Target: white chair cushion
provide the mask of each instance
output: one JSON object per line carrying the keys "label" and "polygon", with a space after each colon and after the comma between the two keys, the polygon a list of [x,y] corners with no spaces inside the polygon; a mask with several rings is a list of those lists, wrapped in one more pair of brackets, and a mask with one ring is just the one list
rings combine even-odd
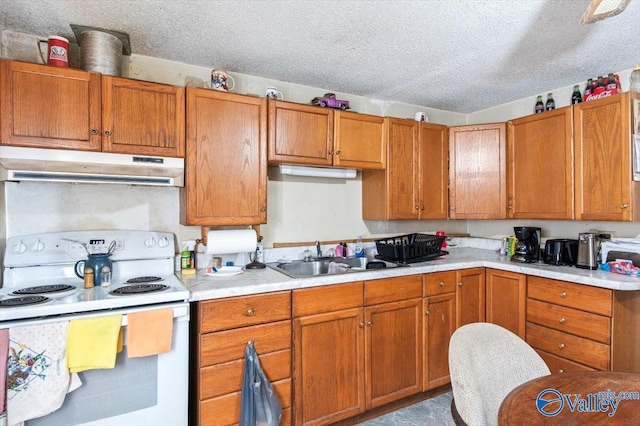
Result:
{"label": "white chair cushion", "polygon": [[549,369],[540,356],[521,338],[500,326],[488,323],[472,323],[457,329],[451,337],[449,349],[449,365],[452,389],[456,407],[461,418],[470,426],[496,425],[500,405],[509,392],[521,384],[538,377],[550,375]]}

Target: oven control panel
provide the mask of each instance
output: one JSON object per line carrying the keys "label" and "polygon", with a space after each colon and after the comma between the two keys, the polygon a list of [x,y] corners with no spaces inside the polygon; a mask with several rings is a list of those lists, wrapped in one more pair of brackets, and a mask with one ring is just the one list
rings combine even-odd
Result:
{"label": "oven control panel", "polygon": [[26,235],[11,237],[7,239],[4,261],[5,267],[72,262],[84,259],[90,254],[101,253],[111,253],[111,260],[153,259],[160,258],[173,258],[175,254],[175,238],[173,233],[147,231],[101,230],[96,231],[77,231]]}

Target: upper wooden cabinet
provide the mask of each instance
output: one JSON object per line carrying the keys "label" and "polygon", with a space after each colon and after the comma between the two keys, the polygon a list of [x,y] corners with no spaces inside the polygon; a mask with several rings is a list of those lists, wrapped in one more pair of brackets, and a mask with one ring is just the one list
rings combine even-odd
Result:
{"label": "upper wooden cabinet", "polygon": [[387,169],[383,171],[363,171],[363,218],[371,220],[423,219],[443,219],[447,217],[447,172],[448,152],[447,127],[433,124],[421,123],[412,120],[388,118],[388,141],[387,145],[388,157]]}
{"label": "upper wooden cabinet", "polygon": [[638,99],[638,95],[626,93],[579,104],[574,106],[575,193],[575,218],[579,220],[612,221],[640,221],[640,186],[632,178],[631,103],[633,99]]}
{"label": "upper wooden cabinet", "polygon": [[270,164],[286,163],[325,166],[337,166],[364,169],[384,169],[386,165],[386,146],[385,119],[382,117],[339,111],[318,107],[274,100],[269,100],[269,143],[268,160]]}
{"label": "upper wooden cabinet", "polygon": [[449,170],[449,218],[454,219],[506,219],[506,123],[496,123],[480,125],[458,126],[449,128],[449,153],[450,157]]}
{"label": "upper wooden cabinet", "polygon": [[7,145],[44,148],[71,149],[157,156],[184,157],[184,123],[185,117],[184,88],[109,76],[79,70],[11,61],[0,61],[1,117],[0,121],[1,143]]}
{"label": "upper wooden cabinet", "polygon": [[103,130],[102,151],[129,154],[158,155],[172,157],[183,157],[185,149],[185,109],[184,88],[109,76],[102,76],[102,124]]}
{"label": "upper wooden cabinet", "polygon": [[185,164],[186,168],[185,187],[181,191],[181,223],[188,225],[249,225],[266,223],[266,195],[267,173],[266,149],[267,105],[265,99],[204,89],[187,88],[187,132]]}
{"label": "upper wooden cabinet", "polygon": [[573,154],[572,131],[572,107],[567,107],[529,116],[508,122],[507,154],[508,162],[508,217],[514,219],[573,219]]}
{"label": "upper wooden cabinet", "polygon": [[1,109],[0,122],[1,144],[8,145],[42,148],[55,148],[100,151],[102,140],[100,75],[79,70],[11,61],[0,61],[0,105]]}

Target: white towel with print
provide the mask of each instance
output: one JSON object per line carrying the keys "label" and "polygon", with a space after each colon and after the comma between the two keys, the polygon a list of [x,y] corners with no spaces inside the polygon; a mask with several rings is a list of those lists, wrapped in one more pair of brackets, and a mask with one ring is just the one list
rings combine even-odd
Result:
{"label": "white towel with print", "polygon": [[9,354],[7,366],[7,423],[11,425],[49,414],[62,406],[66,394],[81,385],[78,377],[72,378],[66,364],[66,340],[68,321],[55,323],[11,328],[9,334]]}

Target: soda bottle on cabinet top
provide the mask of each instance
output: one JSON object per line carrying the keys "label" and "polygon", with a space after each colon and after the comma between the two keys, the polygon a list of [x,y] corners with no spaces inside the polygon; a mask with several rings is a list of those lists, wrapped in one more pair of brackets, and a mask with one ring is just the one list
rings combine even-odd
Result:
{"label": "soda bottle on cabinet top", "polygon": [[544,111],[544,104],[541,95],[537,96],[537,97],[535,106],[534,111],[536,114]]}
{"label": "soda bottle on cabinet top", "polygon": [[609,73],[607,78],[606,89],[607,90],[612,90],[617,89],[617,85],[615,79],[615,77],[613,73]]}
{"label": "soda bottle on cabinet top", "polygon": [[628,90],[640,93],[640,65],[636,65],[633,70],[630,77],[630,89]]}
{"label": "soda bottle on cabinet top", "polygon": [[606,88],[604,82],[604,77],[602,76],[598,76],[597,83],[596,81],[595,86],[593,90],[593,94],[596,95],[602,93]]}
{"label": "soda bottle on cabinet top", "polygon": [[574,85],[571,100],[571,104],[577,104],[582,102],[582,96],[580,92],[579,85]]}
{"label": "soda bottle on cabinet top", "polygon": [[554,110],[555,108],[555,103],[553,98],[552,93],[548,93],[548,95],[545,107],[546,111]]}
{"label": "soda bottle on cabinet top", "polygon": [[593,93],[594,88],[593,79],[589,78],[586,85],[584,93],[584,100],[586,100],[588,96],[592,93]]}

